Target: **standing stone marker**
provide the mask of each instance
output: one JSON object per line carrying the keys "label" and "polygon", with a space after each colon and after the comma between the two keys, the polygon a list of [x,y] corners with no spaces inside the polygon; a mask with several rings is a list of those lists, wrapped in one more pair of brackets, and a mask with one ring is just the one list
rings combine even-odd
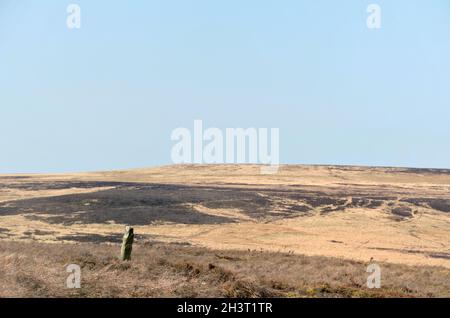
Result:
{"label": "standing stone marker", "polygon": [[134,231],[132,227],[128,226],[127,225],[125,233],[123,237],[122,245],[121,250],[121,258],[123,261],[127,260],[131,260],[132,244],[133,244],[134,236]]}

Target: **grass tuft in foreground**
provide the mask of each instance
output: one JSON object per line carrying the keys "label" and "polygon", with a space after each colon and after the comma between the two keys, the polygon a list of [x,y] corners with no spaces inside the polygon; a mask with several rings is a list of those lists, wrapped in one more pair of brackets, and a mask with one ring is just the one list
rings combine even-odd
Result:
{"label": "grass tuft in foreground", "polygon": [[[1,241],[0,246],[0,297],[450,297],[450,270],[439,267],[416,267],[380,263],[382,270],[382,289],[367,289],[366,284],[367,275],[366,271],[367,263],[323,257],[311,257],[281,253],[275,253],[256,251],[218,251],[195,247],[170,244],[155,244],[137,245],[133,251],[132,262],[119,261],[120,245],[92,244],[54,244],[13,242]],[[69,274],[65,270],[68,264],[78,264],[82,270],[80,289],[66,289],[66,280]]]}

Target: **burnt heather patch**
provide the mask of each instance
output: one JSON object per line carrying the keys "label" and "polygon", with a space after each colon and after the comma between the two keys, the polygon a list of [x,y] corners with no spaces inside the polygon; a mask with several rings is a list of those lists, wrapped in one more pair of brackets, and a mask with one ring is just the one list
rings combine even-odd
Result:
{"label": "burnt heather patch", "polygon": [[202,213],[195,209],[196,204],[212,209],[237,209],[254,220],[267,220],[307,215],[314,210],[323,213],[339,212],[349,208],[360,208],[377,209],[385,203],[390,207],[392,215],[403,220],[412,217],[411,209],[407,207],[398,208],[397,200],[418,207],[430,208],[440,212],[450,212],[450,200],[446,198],[399,198],[395,196],[382,196],[376,192],[369,192],[351,188],[346,191],[337,192],[315,191],[300,189],[243,188],[220,186],[185,186],[179,185],[108,182],[57,182],[53,183],[23,183],[19,186],[26,190],[45,189],[56,189],[114,187],[115,188],[89,193],[27,199],[0,203],[0,216],[21,214],[32,220],[41,220],[51,224],[59,224],[70,225],[76,223],[87,224],[113,222],[120,224],[146,225],[155,222],[165,222],[185,224],[220,224],[238,222],[231,217]]}

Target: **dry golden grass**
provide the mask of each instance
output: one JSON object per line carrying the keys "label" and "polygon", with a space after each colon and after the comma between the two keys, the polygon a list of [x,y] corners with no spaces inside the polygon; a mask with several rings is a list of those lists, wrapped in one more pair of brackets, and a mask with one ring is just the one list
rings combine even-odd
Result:
{"label": "dry golden grass", "polygon": [[[310,257],[285,253],[273,253],[257,251],[221,251],[169,244],[135,244],[131,262],[122,262],[117,257],[120,249],[119,245],[89,244],[59,244],[0,242],[0,297],[450,297],[450,270],[437,267],[414,267],[402,265],[380,264],[382,271],[382,289],[367,289],[366,284],[367,275],[366,271],[367,263],[324,257]],[[68,275],[65,268],[70,264],[78,264],[81,268],[81,289],[69,289],[65,286]]]}
{"label": "dry golden grass", "polygon": [[[107,182],[184,186],[199,189],[210,187],[208,191],[217,192],[222,189],[238,193],[247,190],[249,200],[255,200],[258,196],[269,203],[263,210],[268,216],[255,218],[249,214],[254,207],[227,206],[225,201],[213,207],[209,201],[191,202],[187,199],[175,213],[181,216],[187,210],[206,216],[233,220],[229,223],[197,222],[186,223],[155,217],[146,224],[134,224],[133,217],[117,220],[113,217],[103,222],[66,222],[51,221],[55,216],[33,208],[33,202],[25,213],[0,214],[0,239],[26,241],[38,241],[53,242],[70,241],[70,236],[96,234],[105,236],[120,235],[126,222],[134,225],[138,232],[164,242],[184,242],[216,249],[252,249],[261,247],[270,251],[291,251],[308,255],[338,257],[363,261],[373,258],[378,261],[412,265],[432,265],[450,268],[450,213],[439,211],[427,204],[414,204],[412,200],[423,198],[450,202],[450,175],[449,171],[417,169],[282,165],[278,173],[271,175],[261,175],[259,165],[176,165],[150,169],[74,174],[0,176],[0,181],[8,185],[0,189],[0,207],[14,206],[15,202],[30,198],[66,196],[70,194],[94,194],[84,205],[96,204],[95,193],[101,194],[116,187]],[[294,194],[313,193],[345,202],[339,206],[333,203],[313,207],[302,199],[289,198],[278,194],[285,192]],[[376,207],[354,205],[359,199],[382,197],[383,202]],[[408,219],[393,215],[394,210],[410,209],[413,213]],[[285,212],[295,211],[299,206],[311,209],[307,214],[297,213],[285,218]],[[76,184],[85,182],[103,182],[107,184],[83,188]],[[67,183],[69,188],[55,189],[44,187],[59,182]],[[170,212],[174,207],[169,204],[162,207],[161,213]],[[116,207],[105,205],[103,210],[123,212]],[[79,212],[73,212],[74,219],[84,214],[82,205]],[[153,213],[152,207],[142,207],[142,212]],[[117,193],[107,200],[113,200],[123,194]],[[123,207],[124,213],[136,203]],[[123,196],[127,199],[133,197],[131,193]],[[233,200],[235,194],[230,194],[227,199]],[[67,208],[61,204],[61,214]],[[36,185],[44,185],[43,189],[37,189]],[[173,189],[174,197],[180,190]],[[26,188],[27,183],[35,186]]]}
{"label": "dry golden grass", "polygon": [[[443,170],[283,165],[277,174],[262,176],[258,165],[180,165],[125,171],[45,175],[0,175],[0,296],[57,297],[61,296],[92,297],[222,296],[341,297],[437,296],[449,298],[450,242],[450,172]],[[137,246],[133,263],[123,263],[117,260],[117,246],[126,223],[135,227]],[[83,265],[83,289],[75,291],[64,288],[66,273],[63,267],[71,262]],[[383,290],[367,290],[365,266],[370,260],[383,265]],[[172,243],[191,245],[179,248]],[[91,242],[113,243],[97,245]]]}

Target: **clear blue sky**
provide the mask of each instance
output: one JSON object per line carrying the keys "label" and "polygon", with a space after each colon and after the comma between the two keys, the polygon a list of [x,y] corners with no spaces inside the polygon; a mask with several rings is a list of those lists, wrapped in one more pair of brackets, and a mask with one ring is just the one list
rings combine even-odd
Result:
{"label": "clear blue sky", "polygon": [[[280,159],[282,163],[376,165],[450,168],[450,0],[336,1],[195,0],[127,1],[96,0],[58,1],[0,0],[0,173],[83,171],[144,167],[170,163],[171,133],[175,127],[192,128],[194,119],[202,119],[205,127],[280,127]],[[366,27],[366,8],[372,2],[382,7],[382,29],[372,31]],[[81,5],[82,28],[70,31],[66,26],[66,6],[72,2]]]}

